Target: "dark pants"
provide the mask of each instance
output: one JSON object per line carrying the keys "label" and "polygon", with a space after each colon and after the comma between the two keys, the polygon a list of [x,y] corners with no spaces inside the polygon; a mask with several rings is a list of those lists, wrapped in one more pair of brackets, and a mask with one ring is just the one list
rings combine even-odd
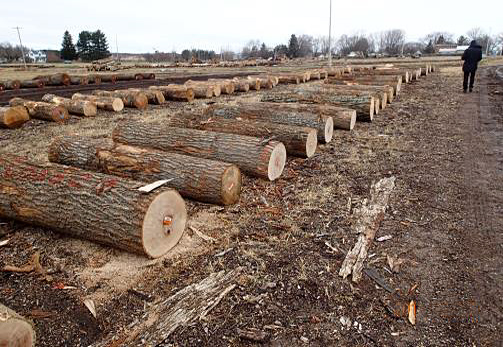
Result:
{"label": "dark pants", "polygon": [[474,85],[475,75],[476,71],[471,71],[473,72],[464,72],[463,86],[463,90],[465,90],[465,92],[468,88],[468,79],[470,79],[469,89],[472,90]]}

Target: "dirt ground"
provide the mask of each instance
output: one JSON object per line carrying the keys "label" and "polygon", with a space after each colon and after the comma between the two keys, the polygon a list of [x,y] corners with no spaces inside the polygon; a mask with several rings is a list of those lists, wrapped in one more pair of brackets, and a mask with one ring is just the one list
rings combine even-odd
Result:
{"label": "dirt ground", "polygon": [[[257,343],[240,338],[238,331],[253,328],[265,333],[264,346],[500,346],[503,334],[503,235],[503,143],[503,80],[498,78],[494,66],[480,69],[474,94],[462,94],[460,68],[446,68],[404,88],[399,98],[370,124],[358,123],[353,132],[336,131],[333,143],[321,146],[317,155],[309,159],[289,159],[283,178],[273,183],[245,177],[243,193],[239,204],[225,208],[188,201],[190,226],[177,249],[158,260],[148,260],[87,242],[73,239],[43,229],[5,220],[0,222],[0,241],[9,240],[8,244],[0,247],[0,265],[24,265],[35,252],[40,252],[42,265],[53,277],[48,279],[36,275],[0,272],[0,301],[20,313],[34,320],[40,346],[86,346],[112,333],[124,331],[145,313],[156,299],[166,297],[216,271],[240,267],[244,270],[236,286],[205,319],[176,331],[161,346],[250,346]],[[0,132],[0,153],[16,152],[45,162],[47,145],[54,136],[75,133],[87,136],[108,135],[116,122],[128,118],[143,118],[147,123],[177,112],[201,109],[205,101],[192,104],[171,103],[166,107],[152,107],[142,115],[132,111],[90,119],[73,118],[67,126],[49,125],[35,119],[22,129]],[[358,285],[337,275],[343,259],[356,240],[352,227],[352,211],[368,196],[371,183],[388,176],[396,176],[396,187],[376,237],[388,236],[392,239],[372,244],[367,265],[382,281],[380,286],[366,275]],[[411,300],[417,303],[417,322],[414,327],[397,311]],[[98,311],[96,320],[82,303],[87,298],[94,300]],[[390,271],[387,256],[404,260],[398,272]],[[221,100],[258,99],[257,92],[237,97],[226,97]],[[193,232],[194,228],[214,239],[202,238]]]}

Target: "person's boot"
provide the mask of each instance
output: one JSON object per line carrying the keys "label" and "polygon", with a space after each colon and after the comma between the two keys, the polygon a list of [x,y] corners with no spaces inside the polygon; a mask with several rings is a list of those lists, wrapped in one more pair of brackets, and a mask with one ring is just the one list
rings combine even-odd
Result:
{"label": "person's boot", "polygon": [[469,88],[469,91],[470,93],[473,92],[473,88]]}
{"label": "person's boot", "polygon": [[467,93],[467,89],[463,89],[463,93]]}

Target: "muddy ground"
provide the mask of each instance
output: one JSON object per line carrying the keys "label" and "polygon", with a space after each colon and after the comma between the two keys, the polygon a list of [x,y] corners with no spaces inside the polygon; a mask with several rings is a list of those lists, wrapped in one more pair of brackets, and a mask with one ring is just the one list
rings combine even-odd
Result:
{"label": "muddy ground", "polygon": [[[204,319],[177,331],[161,346],[250,346],[257,343],[240,338],[238,331],[254,328],[266,334],[261,344],[275,346],[501,346],[503,313],[503,236],[503,179],[502,146],[503,82],[492,67],[481,69],[477,86],[473,94],[462,94],[460,68],[445,68],[405,88],[399,99],[378,115],[372,124],[359,123],[353,132],[337,131],[333,143],[321,145],[317,155],[307,160],[290,158],[282,178],[273,183],[245,177],[243,194],[238,205],[225,208],[188,201],[190,225],[215,240],[202,239],[190,227],[176,250],[158,260],[147,260],[115,250],[62,236],[51,231],[6,220],[0,221],[0,240],[9,240],[8,244],[0,247],[0,265],[24,265],[36,251],[41,253],[41,265],[50,272],[51,279],[36,275],[0,272],[0,301],[34,320],[40,346],[86,346],[110,334],[127,330],[127,326],[143,315],[156,299],[166,297],[216,271],[244,267],[236,286]],[[176,112],[201,109],[204,100],[191,105],[172,103],[165,107],[152,107],[143,116],[133,111],[90,119],[73,118],[68,126],[49,125],[35,120],[22,129],[0,132],[0,153],[16,152],[44,162],[51,138],[61,134],[108,135],[116,122],[131,117],[152,121]],[[346,253],[354,244],[357,237],[352,230],[352,212],[368,194],[371,183],[388,176],[395,176],[397,185],[376,237],[391,235],[391,240],[373,243],[367,265],[384,283],[379,286],[366,275],[358,285],[337,275]],[[417,303],[417,322],[414,327],[399,310],[411,300]],[[404,260],[397,273],[389,270],[388,256]],[[97,304],[96,320],[82,303],[87,297]],[[256,92],[222,99],[257,99]],[[381,287],[391,288],[393,295]]]}

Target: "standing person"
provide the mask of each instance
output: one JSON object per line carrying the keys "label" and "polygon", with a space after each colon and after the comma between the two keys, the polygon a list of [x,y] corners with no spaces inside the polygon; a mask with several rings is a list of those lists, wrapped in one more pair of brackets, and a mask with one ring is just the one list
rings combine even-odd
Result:
{"label": "standing person", "polygon": [[468,88],[468,78],[470,78],[469,91],[472,92],[478,63],[482,58],[482,48],[474,39],[470,44],[469,48],[466,49],[463,54],[461,59],[464,60],[463,69],[464,74],[463,85],[463,92],[466,93]]}

